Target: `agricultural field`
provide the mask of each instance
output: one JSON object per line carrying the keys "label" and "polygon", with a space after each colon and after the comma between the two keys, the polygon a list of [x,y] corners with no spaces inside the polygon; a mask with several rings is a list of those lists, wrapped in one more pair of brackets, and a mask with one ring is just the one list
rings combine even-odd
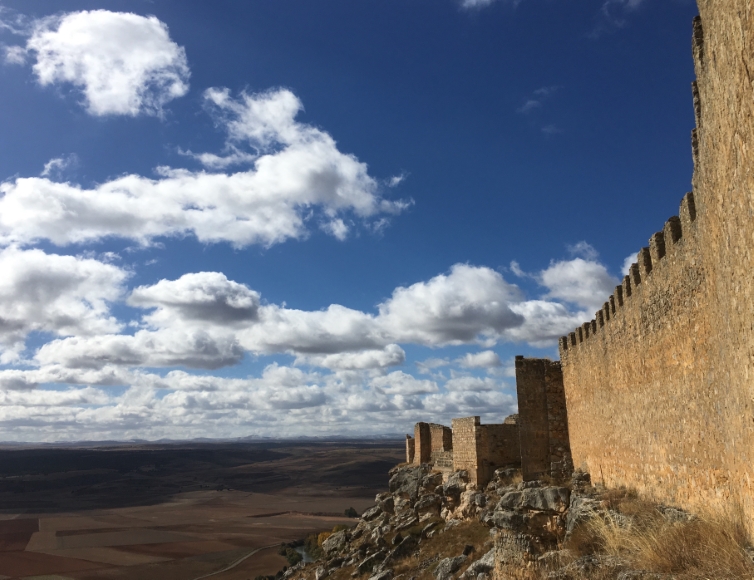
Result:
{"label": "agricultural field", "polygon": [[350,506],[361,512],[373,503],[375,493],[386,489],[388,469],[403,459],[402,442],[339,442],[223,444],[73,448],[0,449],[0,579],[89,580],[101,579],[191,580],[208,577],[218,580],[244,580],[277,572],[287,563],[278,553],[279,545],[340,524],[356,523],[343,515]]}

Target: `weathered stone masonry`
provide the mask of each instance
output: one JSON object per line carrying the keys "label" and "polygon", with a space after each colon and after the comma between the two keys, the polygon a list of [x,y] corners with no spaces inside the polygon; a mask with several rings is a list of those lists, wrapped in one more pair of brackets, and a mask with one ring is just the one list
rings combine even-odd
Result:
{"label": "weathered stone masonry", "polygon": [[489,481],[495,469],[506,466],[520,464],[519,428],[517,424],[513,422],[498,424],[481,425],[479,416],[470,417],[452,420],[453,450],[453,470],[467,470],[471,482],[483,485]]}
{"label": "weathered stone masonry", "polygon": [[560,363],[544,359],[534,359],[517,356],[515,362],[517,393],[519,413],[521,461],[523,480],[534,480],[546,474],[555,478],[568,476],[572,471],[569,442],[566,407],[562,373]]}
{"label": "weathered stone masonry", "polygon": [[406,440],[406,462],[420,464],[434,462],[435,459],[444,458],[447,462],[448,453],[452,452],[452,434],[450,428],[439,424],[419,422],[415,426],[413,439],[407,435]]}
{"label": "weathered stone masonry", "polygon": [[472,483],[484,485],[491,479],[495,470],[502,467],[521,466],[525,480],[533,480],[545,475],[556,477],[569,476],[572,469],[568,439],[568,431],[562,375],[560,363],[542,359],[516,358],[516,375],[520,414],[509,417],[501,424],[482,425],[478,416],[452,419],[452,429],[438,424],[416,423],[413,438],[406,436],[407,463],[429,463],[439,470],[466,470]]}
{"label": "weathered stone masonry", "polygon": [[414,463],[415,447],[415,440],[410,435],[406,435],[406,463]]}
{"label": "weathered stone masonry", "polygon": [[754,163],[754,7],[750,0],[698,0],[701,18],[694,21],[693,50],[697,79],[692,88],[697,127],[691,136],[694,163],[693,192],[684,196],[678,217],[672,217],[639,254],[637,263],[592,321],[559,340],[573,462],[610,486],[628,485],[668,502],[684,505],[727,506],[742,510],[753,528],[754,516]]}

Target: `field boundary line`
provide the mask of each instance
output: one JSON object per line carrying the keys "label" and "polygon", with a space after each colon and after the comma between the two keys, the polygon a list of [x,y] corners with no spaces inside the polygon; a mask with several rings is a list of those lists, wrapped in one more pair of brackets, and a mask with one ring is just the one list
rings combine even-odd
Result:
{"label": "field boundary line", "polygon": [[250,552],[237,560],[226,567],[220,570],[204,575],[197,577],[191,580],[202,580],[206,578],[220,574],[230,570],[234,568],[253,555],[260,551],[274,547],[279,545],[281,543],[277,542],[277,543],[272,544],[255,549]]}

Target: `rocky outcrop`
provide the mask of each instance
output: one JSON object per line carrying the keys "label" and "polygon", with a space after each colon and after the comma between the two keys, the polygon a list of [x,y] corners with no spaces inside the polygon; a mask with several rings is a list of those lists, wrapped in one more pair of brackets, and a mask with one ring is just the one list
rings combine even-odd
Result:
{"label": "rocky outcrop", "polygon": [[[354,578],[365,580],[411,580],[426,570],[437,580],[493,580],[548,578],[563,580],[596,576],[615,578],[651,578],[643,572],[632,570],[618,558],[592,554],[581,557],[567,548],[574,536],[585,529],[594,517],[631,525],[629,517],[611,510],[608,502],[600,498],[606,490],[592,487],[588,474],[576,472],[571,480],[557,485],[542,481],[520,482],[520,473],[510,469],[499,469],[484,490],[476,488],[465,471],[433,473],[427,465],[409,465],[392,469],[388,492],[378,494],[373,507],[366,510],[354,528],[333,533],[321,545],[324,556],[314,564],[296,566],[285,572],[284,577],[293,580],[343,580]],[[484,532],[482,543],[462,545],[460,536],[472,524]],[[658,513],[670,521],[681,521],[693,517],[680,509],[657,506]],[[445,553],[437,553],[437,545],[450,546]]]}

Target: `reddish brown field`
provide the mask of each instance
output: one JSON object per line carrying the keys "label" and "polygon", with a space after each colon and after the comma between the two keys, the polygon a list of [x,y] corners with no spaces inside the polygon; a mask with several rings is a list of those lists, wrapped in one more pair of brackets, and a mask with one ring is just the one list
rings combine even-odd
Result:
{"label": "reddish brown field", "polygon": [[[16,507],[0,511],[0,579],[45,576],[59,580],[137,579],[142,580],[194,580],[208,575],[215,580],[245,580],[278,572],[287,562],[277,554],[277,546],[338,525],[356,523],[342,515],[349,506],[361,512],[373,503],[375,493],[386,487],[388,468],[403,459],[400,444],[339,443],[335,444],[314,443],[260,446],[201,446],[200,453],[192,447],[171,446],[167,464],[154,461],[164,449],[143,448],[147,469],[138,461],[140,448],[127,447],[129,469],[104,470],[101,464],[116,464],[120,448],[84,452],[96,460],[91,481],[86,479],[86,462],[67,451],[58,460],[58,472],[50,468],[50,451],[44,450],[44,468],[37,471],[28,457],[10,456],[27,467],[27,473],[2,473],[6,451],[0,449],[0,505]],[[71,472],[63,459],[72,457],[77,469]],[[148,489],[156,490],[154,500],[149,502]],[[18,484],[28,480],[28,493]],[[49,510],[34,509],[44,504]]]}

